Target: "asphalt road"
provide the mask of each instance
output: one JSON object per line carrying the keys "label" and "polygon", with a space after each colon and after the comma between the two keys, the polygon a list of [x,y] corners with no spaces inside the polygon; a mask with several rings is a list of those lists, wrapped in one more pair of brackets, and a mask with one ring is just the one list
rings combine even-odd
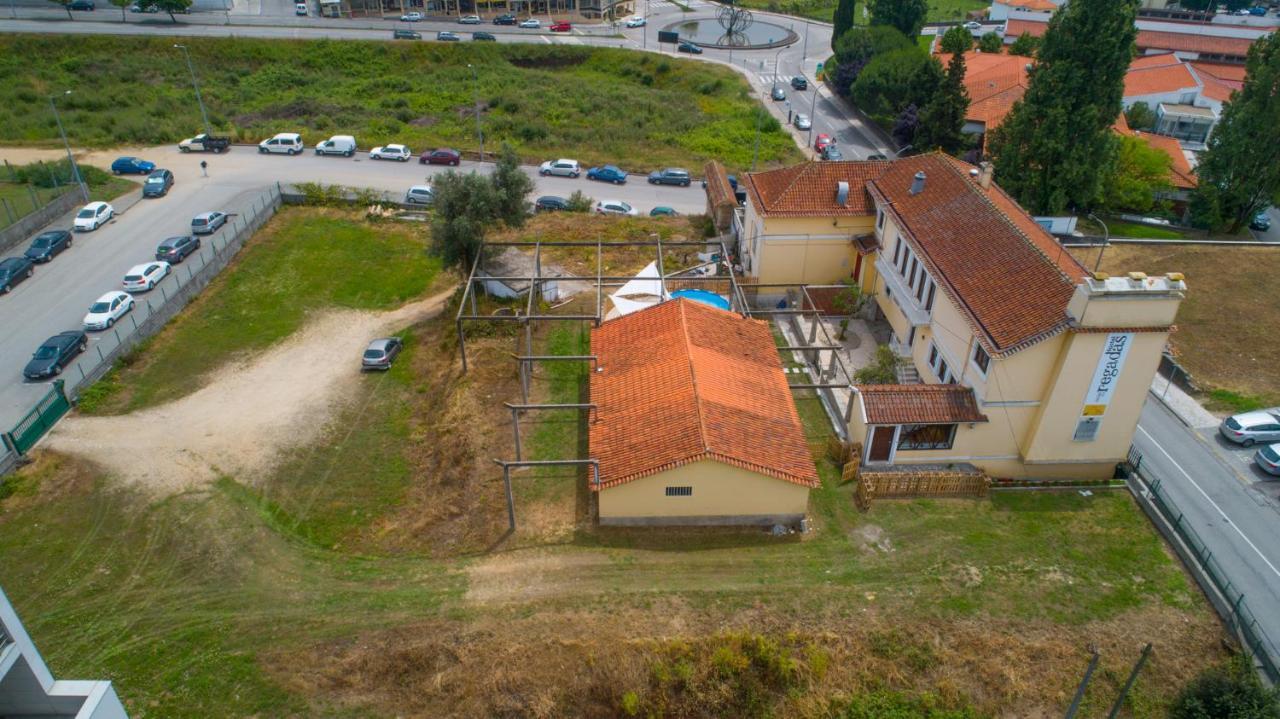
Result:
{"label": "asphalt road", "polygon": [[1251,461],[1253,450],[1239,447],[1221,438],[1213,428],[1194,430],[1185,426],[1154,397],[1144,407],[1133,443],[1142,454],[1142,474],[1162,481],[1161,487],[1206,544],[1232,584],[1245,595],[1246,601],[1273,644],[1280,641],[1280,613],[1275,606],[1280,593],[1280,542],[1276,542],[1280,520],[1280,481],[1271,481]]}
{"label": "asphalt road", "polygon": [[[448,168],[354,158],[320,157],[308,153],[298,156],[260,155],[252,147],[237,147],[222,155],[182,154],[171,146],[140,152],[141,156],[175,172],[177,183],[166,198],[132,201],[137,192],[115,201],[116,208],[129,207],[111,223],[91,233],[77,233],[73,247],[46,264],[37,266],[34,277],[16,286],[11,294],[0,298],[0,428],[9,429],[49,389],[46,382],[25,382],[20,371],[41,341],[60,331],[79,328],[88,306],[102,294],[119,288],[124,274],[131,266],[151,260],[156,246],[167,237],[188,233],[191,216],[207,210],[244,213],[271,183],[318,182],[382,189],[398,194]],[[635,205],[644,215],[656,205],[668,205],[683,214],[701,213],[706,208],[703,192],[696,183],[689,188],[650,185],[641,178],[633,178],[624,186],[604,185],[583,179],[537,177],[536,168],[525,168],[537,184],[533,197],[550,193],[568,197],[576,188],[597,199],[620,199]],[[98,362],[97,345],[102,344],[104,352],[117,345],[112,333],[91,333],[91,349],[77,360],[87,371]],[[493,165],[464,162],[459,170],[489,173]],[[75,363],[62,374],[69,379],[81,376]],[[175,281],[170,277],[149,295],[157,296]],[[208,177],[201,177],[199,161],[208,161]],[[70,214],[52,226],[70,227]],[[206,237],[201,253],[210,253],[210,239]],[[185,261],[196,267],[203,263],[193,258]],[[24,244],[8,254],[16,255],[26,248]],[[129,327],[128,319],[117,326]]]}

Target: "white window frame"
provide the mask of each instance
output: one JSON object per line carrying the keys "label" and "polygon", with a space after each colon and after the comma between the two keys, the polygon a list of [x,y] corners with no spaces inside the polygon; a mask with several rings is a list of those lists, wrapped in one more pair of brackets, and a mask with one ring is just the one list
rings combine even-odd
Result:
{"label": "white window frame", "polygon": [[[991,365],[992,359],[989,354],[982,348],[980,344],[975,341],[969,358],[970,364],[982,377],[986,378]],[[984,369],[977,359],[979,352],[986,358],[987,367]]]}

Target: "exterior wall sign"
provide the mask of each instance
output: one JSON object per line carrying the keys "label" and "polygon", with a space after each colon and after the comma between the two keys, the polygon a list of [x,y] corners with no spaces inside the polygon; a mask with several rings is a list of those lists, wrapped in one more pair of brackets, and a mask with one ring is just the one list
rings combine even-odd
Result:
{"label": "exterior wall sign", "polygon": [[1106,336],[1104,346],[1085,396],[1079,420],[1076,426],[1073,441],[1093,441],[1096,437],[1102,418],[1105,413],[1115,389],[1133,340],[1132,333],[1111,333]]}

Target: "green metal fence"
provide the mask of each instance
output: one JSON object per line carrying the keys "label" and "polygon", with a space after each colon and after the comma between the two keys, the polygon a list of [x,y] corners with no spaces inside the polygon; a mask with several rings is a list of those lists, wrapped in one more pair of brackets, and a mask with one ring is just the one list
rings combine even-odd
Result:
{"label": "green metal fence", "polygon": [[12,447],[20,454],[25,454],[69,409],[71,405],[65,393],[63,380],[55,380],[53,388],[43,397],[23,419],[18,422],[8,434]]}

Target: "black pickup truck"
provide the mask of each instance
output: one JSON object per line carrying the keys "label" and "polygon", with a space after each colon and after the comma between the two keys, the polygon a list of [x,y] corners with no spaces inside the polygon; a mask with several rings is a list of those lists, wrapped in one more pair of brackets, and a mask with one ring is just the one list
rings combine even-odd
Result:
{"label": "black pickup truck", "polygon": [[181,152],[188,152],[195,151],[200,152],[205,151],[212,152],[216,154],[221,153],[229,149],[231,142],[228,138],[218,137],[212,137],[203,133],[194,137],[186,139],[179,143],[178,147]]}

